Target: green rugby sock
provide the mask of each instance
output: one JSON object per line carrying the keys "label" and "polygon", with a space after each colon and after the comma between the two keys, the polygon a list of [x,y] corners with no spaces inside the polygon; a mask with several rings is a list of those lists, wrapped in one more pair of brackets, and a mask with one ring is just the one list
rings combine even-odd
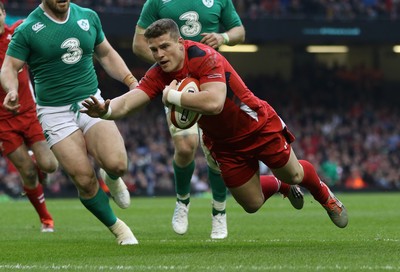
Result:
{"label": "green rugby sock", "polygon": [[175,186],[176,193],[183,196],[189,194],[190,194],[191,184],[191,180],[195,167],[195,162],[193,161],[188,165],[182,168],[177,165],[176,164],[174,160],[173,162]]}
{"label": "green rugby sock", "polygon": [[89,199],[84,199],[80,198],[80,200],[85,207],[94,215],[105,225],[109,227],[115,224],[117,220],[117,218],[114,213],[109,203],[109,198],[105,192],[104,192],[100,187],[97,193],[93,198]]}
{"label": "green rugby sock", "polygon": [[227,189],[222,178],[221,174],[213,170],[212,168],[208,167],[208,175],[211,187],[213,199],[213,204],[212,213],[214,216],[219,213],[223,214],[226,212],[225,208],[225,204],[227,193]]}
{"label": "green rugby sock", "polygon": [[226,199],[227,193],[227,189],[221,175],[220,174],[209,167],[208,168],[208,177],[209,179],[212,192],[213,199],[220,202],[224,202]]}

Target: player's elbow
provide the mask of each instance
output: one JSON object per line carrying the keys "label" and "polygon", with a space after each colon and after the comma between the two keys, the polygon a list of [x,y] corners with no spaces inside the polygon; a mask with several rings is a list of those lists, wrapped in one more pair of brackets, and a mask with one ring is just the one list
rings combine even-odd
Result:
{"label": "player's elbow", "polygon": [[212,115],[217,115],[221,113],[223,109],[224,104],[223,103],[213,102],[211,103],[209,103],[207,107],[207,114]]}
{"label": "player's elbow", "polygon": [[232,42],[231,45],[241,44],[245,42],[246,32],[244,27],[242,26],[237,28],[236,27],[236,31],[234,37],[235,37]]}
{"label": "player's elbow", "polygon": [[241,35],[239,35],[238,44],[241,44],[245,42],[245,31],[243,28],[243,32],[242,30]]}
{"label": "player's elbow", "polygon": [[132,44],[132,50],[135,55],[139,55],[140,53],[140,49],[138,45],[134,42]]}

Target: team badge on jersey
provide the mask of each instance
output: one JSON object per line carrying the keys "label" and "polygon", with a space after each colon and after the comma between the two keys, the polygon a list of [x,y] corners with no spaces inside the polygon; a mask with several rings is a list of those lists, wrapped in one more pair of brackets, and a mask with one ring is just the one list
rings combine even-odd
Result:
{"label": "team badge on jersey", "polygon": [[203,4],[207,7],[209,8],[213,6],[214,2],[214,0],[202,0]]}
{"label": "team badge on jersey", "polygon": [[83,29],[84,31],[88,31],[90,27],[89,21],[86,19],[82,19],[78,21],[77,20],[77,24],[81,27],[79,28]]}

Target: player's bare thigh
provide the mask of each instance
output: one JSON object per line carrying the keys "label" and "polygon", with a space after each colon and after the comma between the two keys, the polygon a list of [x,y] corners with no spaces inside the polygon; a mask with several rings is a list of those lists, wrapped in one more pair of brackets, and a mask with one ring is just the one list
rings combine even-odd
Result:
{"label": "player's bare thigh", "polygon": [[86,143],[83,134],[81,130],[77,130],[52,146],[52,150],[61,165],[71,178],[78,189],[79,195],[83,198],[89,198],[94,197],[98,189],[98,183],[90,160],[87,154]]}
{"label": "player's bare thigh", "polygon": [[175,127],[171,122],[167,116],[167,121],[174,145],[175,148],[174,159],[177,165],[181,167],[185,167],[186,166],[193,161],[196,152],[199,144],[199,138],[198,125],[196,124],[191,127],[187,129],[180,129]]}
{"label": "player's bare thigh", "polygon": [[127,170],[127,163],[128,159],[123,138],[120,133],[119,130],[114,121],[103,120],[90,127],[90,128],[85,134],[85,138],[88,151],[94,158],[98,164],[108,172],[118,176],[123,176]]}
{"label": "player's bare thigh", "polygon": [[259,172],[256,172],[247,182],[242,185],[233,188],[229,188],[230,192],[237,202],[243,207],[245,211],[249,213],[253,213],[257,211],[261,207],[265,201],[260,182]]}

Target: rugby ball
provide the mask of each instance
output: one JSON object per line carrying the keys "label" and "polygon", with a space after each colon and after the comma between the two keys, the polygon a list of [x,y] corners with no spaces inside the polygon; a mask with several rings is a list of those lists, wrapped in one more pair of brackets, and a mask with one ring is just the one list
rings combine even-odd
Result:
{"label": "rugby ball", "polygon": [[[191,127],[201,118],[201,114],[183,108],[176,105],[171,105],[169,112],[171,121],[174,126],[181,129],[187,129]],[[177,87],[177,91],[183,92],[187,92],[192,93],[199,92],[199,81],[194,78],[187,77],[180,82]]]}

